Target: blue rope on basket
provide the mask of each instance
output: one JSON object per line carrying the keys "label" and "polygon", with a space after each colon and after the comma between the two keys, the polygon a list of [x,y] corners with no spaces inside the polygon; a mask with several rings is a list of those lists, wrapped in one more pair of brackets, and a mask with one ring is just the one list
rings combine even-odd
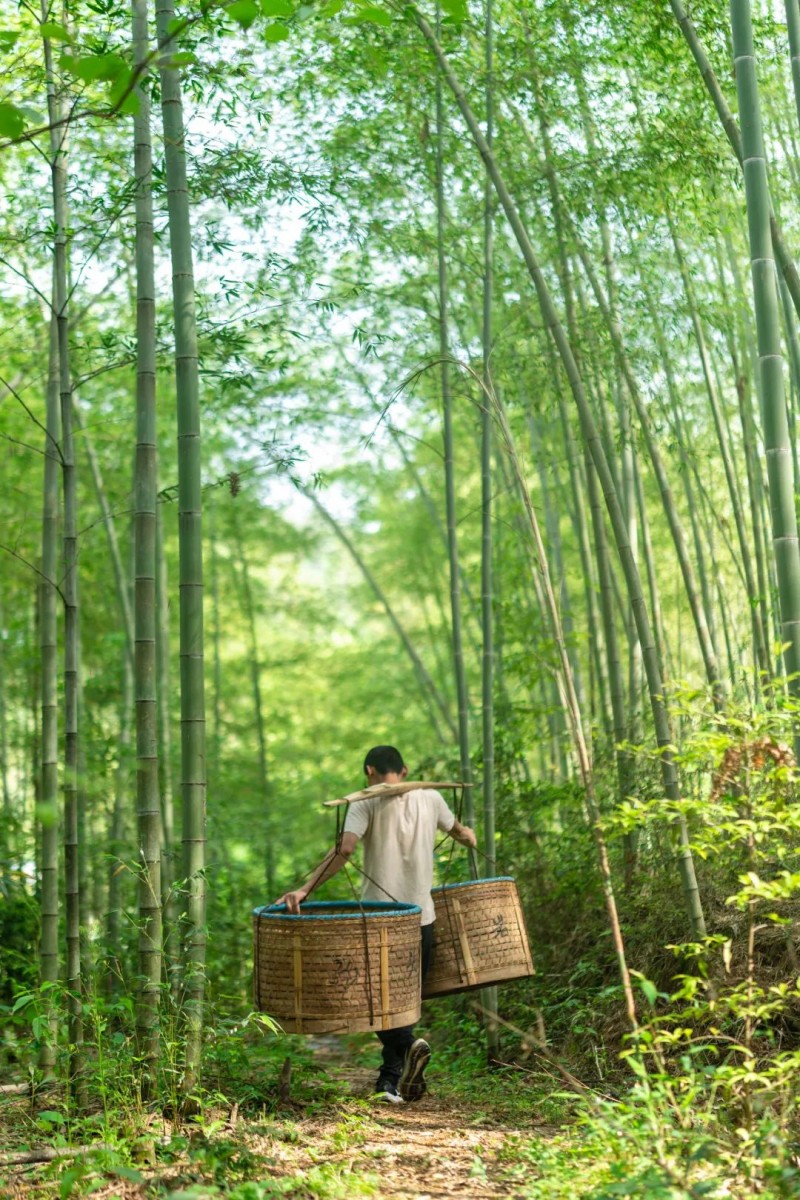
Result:
{"label": "blue rope on basket", "polygon": [[492,876],[490,877],[481,877],[467,881],[442,884],[433,887],[431,891],[452,890],[458,888],[470,887],[479,884],[483,884],[493,882],[515,882],[515,877],[511,876]]}
{"label": "blue rope on basket", "polygon": [[371,914],[386,916],[406,916],[416,913],[421,914],[421,908],[417,905],[399,902],[364,900],[359,902],[353,901],[318,901],[304,902],[299,914],[289,914],[285,904],[266,905],[253,910],[253,915],[266,918],[289,918],[293,920],[313,919],[318,920],[349,920],[367,917]]}

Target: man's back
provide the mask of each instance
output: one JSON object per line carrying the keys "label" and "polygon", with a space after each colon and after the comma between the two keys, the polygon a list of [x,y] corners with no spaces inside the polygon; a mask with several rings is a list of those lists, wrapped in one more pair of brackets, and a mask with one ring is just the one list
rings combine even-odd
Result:
{"label": "man's back", "polygon": [[452,828],[456,818],[438,791],[425,789],[417,789],[400,796],[371,798],[354,802],[349,809],[343,830],[363,838],[365,878],[362,893],[364,899],[391,900],[418,904],[422,910],[421,922],[423,926],[434,921],[434,911],[430,893],[433,879],[433,852],[438,831],[448,833]]}

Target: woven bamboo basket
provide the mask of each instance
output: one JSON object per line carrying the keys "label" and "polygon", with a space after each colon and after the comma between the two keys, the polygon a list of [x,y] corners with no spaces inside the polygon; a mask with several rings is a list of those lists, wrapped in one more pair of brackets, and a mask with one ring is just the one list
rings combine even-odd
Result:
{"label": "woven bamboo basket", "polygon": [[420,908],[416,905],[376,901],[304,903],[298,915],[289,914],[283,904],[254,909],[254,984],[256,1008],[275,1018],[287,1033],[315,1034],[387,1030],[415,1023],[420,1014]]}
{"label": "woven bamboo basket", "polygon": [[524,917],[515,881],[510,877],[497,877],[438,887],[432,890],[436,916],[432,964],[424,983],[423,998],[465,991],[496,983],[527,977],[534,973]]}

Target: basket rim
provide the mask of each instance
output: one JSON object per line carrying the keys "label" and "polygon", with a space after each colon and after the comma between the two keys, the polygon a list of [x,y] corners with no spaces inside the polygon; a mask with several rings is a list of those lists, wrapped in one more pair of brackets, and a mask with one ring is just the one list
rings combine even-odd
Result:
{"label": "basket rim", "polygon": [[[253,910],[253,916],[269,919],[310,920],[352,920],[377,916],[391,917],[408,916],[421,913],[421,907],[414,904],[399,902],[372,900],[354,901],[316,901],[304,902],[302,912],[295,914],[289,913],[285,904],[266,905]],[[338,912],[321,911],[336,908]],[[340,911],[344,908],[350,911]]]}
{"label": "basket rim", "polygon": [[461,888],[471,887],[478,885],[495,882],[516,882],[515,877],[505,875],[503,876],[486,877],[462,882],[456,882],[439,885],[431,889],[433,894],[439,892]]}

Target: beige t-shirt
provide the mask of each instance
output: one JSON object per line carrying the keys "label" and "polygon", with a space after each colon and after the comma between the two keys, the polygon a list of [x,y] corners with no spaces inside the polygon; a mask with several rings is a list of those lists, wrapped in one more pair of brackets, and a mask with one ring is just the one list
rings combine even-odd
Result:
{"label": "beige t-shirt", "polygon": [[433,879],[433,854],[437,831],[450,832],[456,819],[438,790],[416,789],[403,795],[391,797],[374,797],[353,802],[349,807],[343,831],[353,833],[364,840],[364,878],[361,898],[375,900],[392,900],[419,905],[422,911],[421,925],[429,925],[435,918],[431,890]]}

